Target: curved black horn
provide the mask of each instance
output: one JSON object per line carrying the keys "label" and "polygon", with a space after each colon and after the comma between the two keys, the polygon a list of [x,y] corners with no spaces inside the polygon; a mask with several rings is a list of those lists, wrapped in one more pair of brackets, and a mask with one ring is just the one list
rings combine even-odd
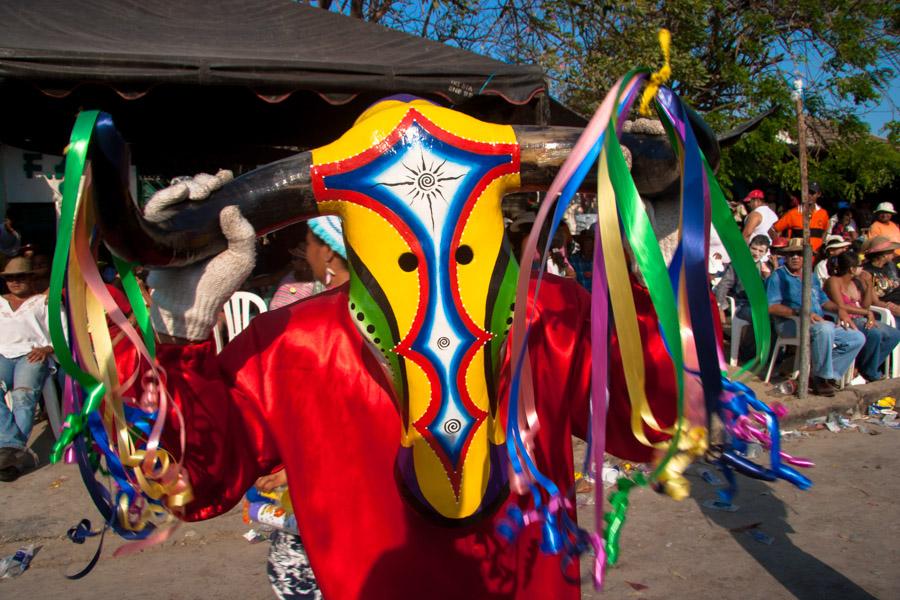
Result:
{"label": "curved black horn", "polygon": [[[575,127],[512,125],[520,150],[520,191],[542,191],[547,189],[583,132],[583,129]],[[584,185],[589,185],[589,179],[595,182],[594,173],[589,173]]]}
{"label": "curved black horn", "polygon": [[[545,191],[584,130],[574,127],[548,127],[515,125],[514,129],[520,148],[521,191]],[[676,158],[665,134],[623,133],[621,140],[632,154],[632,176],[641,195],[646,198],[670,193],[679,176]],[[720,157],[719,148],[715,134],[695,112],[689,109],[688,117],[701,148],[713,168],[717,167]],[[582,190],[591,192],[596,189],[595,170],[590,170],[582,185]]]}
{"label": "curved black horn", "polygon": [[225,248],[226,242],[219,229],[218,214],[226,206],[237,205],[259,235],[317,215],[317,207],[311,187],[310,172],[311,156],[307,151],[266,165],[243,175],[230,182],[201,202],[184,202],[172,209],[170,217],[157,223],[147,221],[129,191],[127,146],[107,115],[102,115],[93,134],[90,151],[93,198],[102,239],[115,255],[130,261],[153,267],[179,266],[193,263],[218,253]]}

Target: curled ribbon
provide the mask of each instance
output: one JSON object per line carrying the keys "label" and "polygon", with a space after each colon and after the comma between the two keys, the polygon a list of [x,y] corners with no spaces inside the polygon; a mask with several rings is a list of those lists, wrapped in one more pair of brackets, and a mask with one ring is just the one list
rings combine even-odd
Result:
{"label": "curled ribbon", "polygon": [[658,38],[660,46],[664,59],[664,63],[662,67],[651,75],[650,80],[642,96],[639,112],[642,116],[648,117],[652,115],[649,107],[651,102],[657,94],[660,87],[666,83],[671,76],[670,55],[671,34],[667,29],[661,28],[658,34]]}
{"label": "curled ribbon", "polygon": [[[100,139],[94,152],[123,148],[109,116],[91,110],[78,116],[68,149],[60,225],[51,278],[50,334],[62,367],[79,385],[73,388],[73,406],[50,459],[60,461],[68,446],[75,442],[74,452],[91,496],[109,526],[125,538],[140,541],[120,547],[116,554],[132,552],[171,537],[173,527],[158,529],[153,522],[163,518],[171,524],[171,510],[177,510],[191,500],[191,491],[181,464],[158,444],[167,419],[174,418],[180,425],[181,458],[186,444],[182,415],[165,388],[165,371],[156,364],[154,335],[149,323],[149,314],[130,264],[114,259],[140,333],[117,305],[99,274],[93,251],[94,221],[90,170],[85,167],[91,136]],[[133,371],[120,378],[108,322],[120,328],[122,341],[134,348],[139,359]],[[105,469],[93,456],[96,448],[117,491],[112,495],[95,480],[94,471]],[[142,376],[143,393],[138,401],[123,395]],[[71,350],[62,323],[62,299],[66,296]],[[83,528],[75,527],[70,539],[83,542]],[[124,154],[115,161],[124,164]],[[87,436],[93,443],[84,443]]]}

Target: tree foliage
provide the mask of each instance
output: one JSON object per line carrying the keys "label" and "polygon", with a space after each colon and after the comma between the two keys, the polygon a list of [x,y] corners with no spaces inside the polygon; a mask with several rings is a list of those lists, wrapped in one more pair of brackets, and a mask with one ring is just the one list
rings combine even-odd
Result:
{"label": "tree foliage", "polygon": [[831,195],[852,199],[891,185],[898,177],[898,144],[900,125],[895,120],[883,128],[888,141],[873,140],[857,115],[877,104],[885,95],[900,66],[900,4],[875,0],[592,0],[319,0],[310,3],[512,62],[536,63],[547,71],[555,95],[582,114],[590,114],[614,82],[628,68],[640,65],[657,67],[661,61],[656,32],[663,26],[672,32],[672,88],[701,113],[720,132],[775,105],[780,109],[757,130],[725,153],[720,174],[725,181],[766,179],[786,189],[795,189],[799,176],[795,153],[779,133],[796,131],[796,116],[791,95],[794,78],[804,79],[804,105],[816,144],[812,149],[811,173]]}

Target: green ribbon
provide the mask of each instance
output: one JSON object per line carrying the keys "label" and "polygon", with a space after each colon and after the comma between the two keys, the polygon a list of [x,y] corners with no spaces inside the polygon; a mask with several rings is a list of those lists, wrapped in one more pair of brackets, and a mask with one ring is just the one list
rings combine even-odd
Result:
{"label": "green ribbon", "polygon": [[768,301],[762,278],[740,230],[737,226],[729,206],[709,164],[704,156],[703,160],[711,197],[711,220],[729,256],[737,278],[743,285],[750,305],[757,355],[732,376],[739,377],[748,371],[757,369],[765,360],[769,353],[771,342],[771,329],[768,308]]}
{"label": "green ribbon", "polygon": [[[663,255],[651,223],[629,171],[621,146],[615,132],[616,119],[613,115],[606,133],[605,142],[608,169],[623,230],[645,282],[673,362],[677,389],[677,413],[674,433],[665,454],[648,479],[640,471],[631,478],[620,478],[617,483],[618,490],[609,497],[612,510],[605,515],[606,526],[605,545],[608,565],[615,565],[619,555],[619,537],[625,522],[629,503],[628,496],[634,487],[646,485],[657,478],[666,468],[671,458],[678,452],[684,397],[684,363],[676,300]],[[642,72],[649,72],[649,69],[636,69],[625,75],[625,81]]]}
{"label": "green ribbon", "polygon": [[155,360],[155,334],[150,321],[150,317],[144,297],[133,270],[134,265],[114,255],[113,260],[118,272],[124,289],[131,306],[136,323],[145,343],[149,356]]}
{"label": "green ribbon", "polygon": [[71,135],[66,158],[65,177],[63,185],[63,199],[56,246],[52,263],[52,271],[48,298],[50,336],[57,359],[66,373],[75,379],[85,392],[85,401],[80,413],[74,413],[67,416],[59,437],[52,450],[50,457],[52,463],[58,462],[62,457],[65,449],[84,429],[86,415],[97,408],[104,394],[104,385],[77,365],[66,341],[62,324],[62,297],[74,231],[78,194],[87,156],[90,139],[100,111],[83,111],[78,116]]}

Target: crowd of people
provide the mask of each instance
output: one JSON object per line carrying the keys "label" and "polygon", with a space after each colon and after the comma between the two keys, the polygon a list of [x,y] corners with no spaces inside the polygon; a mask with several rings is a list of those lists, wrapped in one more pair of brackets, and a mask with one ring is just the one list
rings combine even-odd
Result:
{"label": "crowd of people", "polygon": [[[890,377],[884,366],[900,339],[894,317],[900,316],[896,302],[900,299],[900,276],[896,264],[900,251],[900,228],[892,221],[897,214],[891,202],[879,202],[874,211],[874,223],[866,208],[855,209],[845,202],[837,202],[833,216],[820,204],[822,193],[820,186],[814,182],[809,186],[808,207],[797,201],[779,216],[767,202],[764,191],[754,189],[741,201],[748,209],[741,222],[743,235],[764,281],[774,335],[794,338],[798,329],[802,299],[802,272],[804,264],[803,211],[808,208],[811,216],[809,224],[811,253],[813,257],[810,311],[810,388],[814,394],[830,396],[845,383],[860,384]],[[724,322],[733,298],[734,314],[729,317],[751,322],[752,317],[748,299],[729,264],[721,273],[717,264],[710,273]],[[752,350],[752,330],[748,327],[743,330],[751,339],[737,340],[744,358]]]}
{"label": "crowd of people", "polygon": [[[872,212],[837,201],[832,215],[820,203],[823,191],[815,181],[810,186],[810,242],[814,257],[810,321],[811,390],[818,395],[832,395],[844,381],[857,384],[889,377],[884,364],[900,340],[895,318],[900,319],[900,227],[893,221],[897,213],[891,202],[880,202]],[[4,258],[0,320],[4,334],[0,340],[0,437],[0,481],[12,481],[36,459],[25,451],[43,384],[54,364],[47,322],[48,259],[23,245],[8,219],[0,229],[0,249]],[[799,324],[803,260],[802,205],[798,200],[778,214],[762,190],[754,190],[744,197],[735,215],[765,285],[774,335],[794,336]],[[247,287],[263,296],[273,310],[344,283],[349,276],[344,255],[339,251],[340,223],[323,218],[312,223],[288,248],[283,267],[272,276],[248,280]],[[593,228],[588,226],[573,234],[563,226],[551,241],[546,272],[573,279],[590,290],[594,247]],[[724,320],[735,318],[750,322],[752,318],[748,298],[730,263],[717,257],[711,264],[710,280]],[[508,235],[517,254],[534,223],[534,213],[525,211],[507,224]],[[752,328],[747,327],[741,345],[741,357],[748,358],[753,352]],[[543,234],[539,248],[547,242]]]}
{"label": "crowd of people", "polygon": [[[811,391],[829,397],[842,382],[863,383],[889,377],[884,364],[900,341],[900,332],[893,317],[900,318],[900,274],[896,264],[900,254],[900,228],[892,221],[897,213],[889,201],[876,206],[874,223],[843,202],[832,217],[819,203],[822,190],[814,183],[810,187],[810,242],[814,255],[810,323]],[[0,481],[12,481],[37,461],[27,446],[42,388],[55,363],[48,327],[48,260],[31,248],[24,246],[9,221],[0,229],[0,246],[5,260],[0,275],[3,294],[0,300],[0,388],[5,402],[0,402]],[[777,214],[761,190],[752,190],[743,200],[739,214],[742,234],[764,283],[775,336],[795,336],[801,316],[801,280],[805,251],[802,232],[802,203]],[[321,216],[291,231],[292,239],[281,268],[271,274],[250,279],[244,286],[264,297],[271,311],[345,284],[350,276],[340,219]],[[278,597],[321,597],[298,535],[279,531],[273,538],[267,570]],[[574,234],[564,226],[550,239],[545,272],[572,279],[590,290],[593,270],[594,230],[589,224]],[[709,280],[716,282],[712,289],[727,321],[725,307],[733,306],[732,319],[753,320],[747,295],[729,260],[718,260]],[[534,213],[525,211],[507,223],[507,232],[518,259],[534,221]],[[263,494],[288,487],[286,472],[282,469],[257,480],[255,487]],[[538,247],[544,249],[549,236],[543,230]],[[106,284],[116,289],[115,272],[111,272]],[[128,301],[117,291],[117,301],[125,310]],[[750,353],[751,338],[741,345]],[[743,328],[752,337],[752,327]]]}

